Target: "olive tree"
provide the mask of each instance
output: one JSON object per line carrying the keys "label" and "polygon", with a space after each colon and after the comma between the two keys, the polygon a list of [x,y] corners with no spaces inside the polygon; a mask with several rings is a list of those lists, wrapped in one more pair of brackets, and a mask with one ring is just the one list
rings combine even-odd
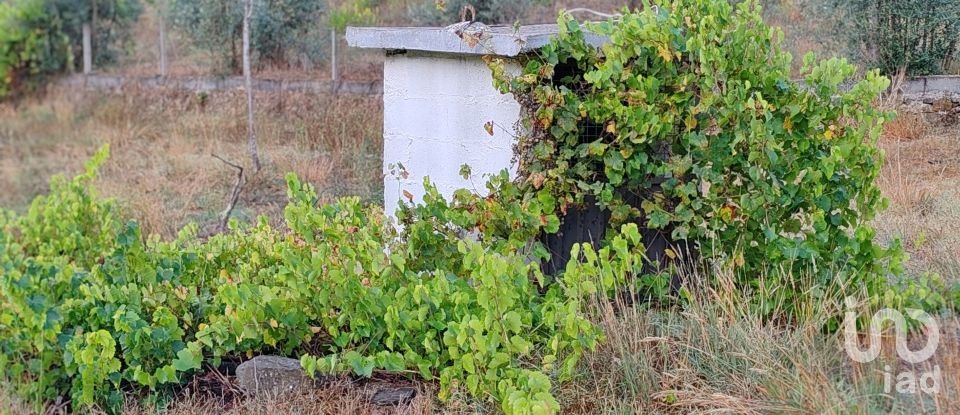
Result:
{"label": "olive tree", "polygon": [[[284,66],[291,60],[292,55],[309,50],[305,40],[315,33],[315,27],[326,7],[325,0],[254,0],[253,8],[257,11],[250,18],[250,42],[251,52],[259,64],[270,64]],[[233,0],[171,0],[169,12],[173,25],[186,34],[194,46],[211,54],[219,67],[235,72],[241,69],[242,42],[244,2]]]}
{"label": "olive tree", "polygon": [[838,3],[847,14],[850,38],[861,57],[869,65],[878,67],[885,73],[892,74],[904,68],[909,75],[922,75],[940,73],[955,59],[960,48],[960,0],[850,0]]}
{"label": "olive tree", "polygon": [[427,0],[410,7],[409,14],[412,20],[419,24],[428,25],[439,25],[450,24],[461,21],[461,13],[464,7],[468,5],[473,7],[476,15],[467,17],[486,24],[513,23],[523,16],[528,10],[536,4],[538,0],[451,0],[443,2],[437,2],[433,0]]}

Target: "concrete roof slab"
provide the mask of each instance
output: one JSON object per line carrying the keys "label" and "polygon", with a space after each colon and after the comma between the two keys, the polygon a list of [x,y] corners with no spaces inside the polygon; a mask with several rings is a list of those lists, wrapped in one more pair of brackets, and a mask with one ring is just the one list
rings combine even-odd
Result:
{"label": "concrete roof slab", "polygon": [[[463,22],[444,27],[348,27],[346,35],[348,43],[351,47],[392,50],[412,50],[454,54],[516,56],[538,49],[548,44],[552,38],[558,34],[557,24],[527,25],[516,28],[512,26],[498,25],[489,26],[478,22]],[[585,33],[588,42],[598,47],[607,42],[605,37],[589,33]]]}

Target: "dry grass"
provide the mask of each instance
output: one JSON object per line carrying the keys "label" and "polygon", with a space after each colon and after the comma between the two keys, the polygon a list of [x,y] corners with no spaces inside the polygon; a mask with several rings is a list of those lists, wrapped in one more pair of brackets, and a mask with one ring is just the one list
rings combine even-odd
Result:
{"label": "dry grass", "polygon": [[[154,415],[160,413],[167,415],[193,415],[204,414],[249,415],[307,414],[321,415],[334,414],[403,415],[424,415],[436,413],[436,408],[433,397],[436,392],[432,385],[418,385],[418,394],[409,402],[396,406],[376,406],[371,403],[371,398],[381,386],[395,386],[395,384],[374,381],[357,383],[346,379],[340,379],[311,390],[298,394],[290,393],[279,395],[250,398],[235,402],[226,401],[218,397],[203,393],[194,393],[184,392],[173,401],[159,406],[143,404],[133,398],[129,399],[121,413],[123,415]],[[32,415],[36,413],[10,396],[13,396],[0,388],[0,415]],[[57,415],[66,413],[64,407],[49,407],[44,414]]]}
{"label": "dry grass", "polygon": [[782,30],[784,34],[782,47],[793,56],[792,69],[794,75],[799,75],[803,60],[803,56],[807,53],[812,52],[823,58],[835,56],[843,56],[849,53],[848,46],[846,40],[847,33],[841,31],[841,22],[844,17],[828,1],[820,0],[762,0],[763,12],[765,22],[772,27],[776,27]]}
{"label": "dry grass", "polygon": [[[423,385],[415,398],[409,403],[395,407],[377,407],[370,403],[370,399],[377,389],[377,384],[355,384],[344,380],[297,395],[288,394],[277,396],[246,399],[240,404],[225,403],[206,397],[184,397],[167,408],[164,413],[168,415],[211,414],[251,415],[298,414],[360,414],[383,415],[414,415],[434,413],[433,390]],[[157,412],[155,408],[145,408],[132,402],[122,415],[151,415]]]}
{"label": "dry grass", "polygon": [[905,140],[889,135],[880,141],[888,161],[883,168],[879,181],[883,193],[890,201],[890,208],[878,215],[876,224],[883,239],[900,238],[911,257],[907,264],[909,272],[916,275],[926,271],[937,272],[949,280],[955,282],[960,281],[960,133],[956,128],[939,127],[931,129],[921,138]]}
{"label": "dry grass", "polygon": [[[960,392],[960,323],[954,315],[941,316],[941,344],[933,359],[911,368],[897,360],[892,336],[885,340],[882,358],[868,364],[853,363],[842,350],[842,333],[827,335],[821,330],[828,317],[843,312],[841,299],[807,299],[808,317],[796,325],[773,323],[751,310],[744,295],[735,289],[699,291],[683,310],[651,311],[600,301],[595,305],[598,320],[608,337],[596,352],[587,355],[579,378],[560,388],[567,414],[620,414],[643,413],[683,414],[700,413],[763,414],[767,413],[838,414],[918,413],[951,414],[959,412]],[[910,369],[931,370],[934,364],[940,367],[943,382],[939,394],[884,394],[885,372],[895,374]],[[711,278],[719,279],[721,287],[732,287],[733,274],[723,270],[711,270]],[[911,347],[919,349],[926,337],[918,335]]]}
{"label": "dry grass", "polygon": [[910,141],[919,139],[925,137],[928,131],[928,126],[922,114],[905,112],[899,114],[896,119],[884,124],[884,136],[887,142],[896,140],[903,141]]}
{"label": "dry grass", "polygon": [[[0,206],[24,209],[33,197],[45,191],[48,178],[54,174],[75,174],[92,152],[105,143],[110,143],[112,156],[103,168],[98,186],[104,194],[116,197],[148,232],[170,237],[191,220],[202,225],[212,225],[225,206],[236,172],[210,155],[214,153],[247,166],[245,109],[243,97],[239,91],[212,92],[207,96],[175,92],[163,93],[129,90],[119,94],[99,95],[75,95],[54,91],[46,99],[0,108]],[[291,171],[317,186],[321,196],[328,200],[344,195],[358,195],[371,202],[381,198],[382,111],[379,96],[328,96],[287,93],[258,96],[257,134],[265,170],[250,176],[234,215],[244,221],[262,214],[278,219],[286,200],[284,175]]]}

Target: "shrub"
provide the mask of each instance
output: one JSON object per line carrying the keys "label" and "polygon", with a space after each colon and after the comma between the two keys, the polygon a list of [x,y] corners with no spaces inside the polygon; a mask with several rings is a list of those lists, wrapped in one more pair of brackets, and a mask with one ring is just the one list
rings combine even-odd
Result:
{"label": "shrub", "polygon": [[853,0],[839,3],[847,10],[850,27],[847,31],[866,63],[879,67],[884,74],[895,74],[903,67],[909,75],[941,74],[955,60],[960,49],[960,0]]}
{"label": "shrub", "polygon": [[[289,232],[272,229],[264,218],[250,228],[232,221],[230,232],[202,240],[196,239],[197,226],[188,226],[175,241],[143,240],[137,224],[119,219],[112,201],[99,199],[91,184],[98,164],[107,156],[103,150],[88,164],[86,173],[74,179],[54,178],[49,195],[37,198],[24,216],[3,212],[0,225],[0,372],[21,394],[39,404],[68,394],[76,410],[93,406],[116,413],[131,385],[162,392],[164,385],[180,383],[205,362],[217,366],[221,359],[263,353],[302,355],[303,366],[310,374],[347,371],[367,377],[375,370],[406,371],[440,381],[442,399],[462,388],[481,399],[494,398],[507,413],[556,413],[559,408],[551,393],[551,380],[568,377],[582,353],[596,344],[602,334],[584,315],[584,299],[626,275],[623,269],[639,263],[637,229],[629,226],[612,247],[596,251],[586,246],[584,263],[572,265],[559,284],[545,277],[524,253],[520,238],[501,238],[493,231],[477,242],[455,231],[470,216],[531,220],[535,217],[463,190],[449,205],[428,182],[427,202],[405,214],[409,228],[399,235],[380,207],[363,208],[355,197],[318,207],[315,191],[292,176],[288,178],[290,201],[285,212]],[[517,193],[504,174],[490,184],[493,195]],[[590,272],[608,259],[610,280],[596,283]]]}
{"label": "shrub", "polygon": [[[780,50],[781,33],[764,25],[756,1],[746,1],[734,6],[725,1],[693,0],[648,4],[643,12],[626,14],[618,20],[586,25],[586,29],[611,39],[600,49],[585,42],[584,28],[569,17],[560,18],[560,35],[537,54],[522,62],[522,74],[511,76],[500,59],[489,60],[500,90],[514,94],[524,107],[518,149],[520,191],[554,202],[561,215],[594,203],[610,215],[610,230],[634,222],[649,233],[670,236],[663,262],[690,252],[687,258],[735,264],[743,287],[760,287],[772,275],[802,275],[813,270],[822,287],[835,286],[879,292],[889,274],[899,271],[900,246],[883,247],[875,243],[871,220],[884,203],[875,181],[882,162],[876,143],[885,115],[871,105],[890,82],[873,70],[846,92],[838,87],[855,75],[854,67],[841,58],[817,62],[811,54],[804,58],[804,88],[790,80],[790,55]],[[792,303],[792,297],[806,294],[784,290],[772,302]]]}
{"label": "shrub", "polygon": [[[15,0],[0,3],[0,45],[0,98],[11,92],[19,92],[37,87],[49,76],[63,72],[72,67],[73,63],[82,59],[82,24],[90,21],[92,10],[88,1],[65,0]],[[95,56],[95,64],[102,65],[114,61],[117,57],[118,43],[127,38],[130,27],[140,14],[141,8],[139,0],[98,0]]]}
{"label": "shrub", "polygon": [[[318,42],[315,25],[325,7],[325,2],[321,0],[259,0],[254,2],[254,10],[251,20],[251,51],[255,60],[261,64],[270,64],[284,66],[298,54],[312,51],[308,42]],[[173,25],[187,34],[194,46],[211,54],[219,66],[237,72],[241,66],[242,28],[243,2],[231,0],[170,0],[170,12]]]}
{"label": "shrub", "polygon": [[371,0],[356,0],[344,3],[330,10],[327,17],[327,25],[338,33],[343,33],[348,25],[369,25],[376,21],[376,16],[373,9],[376,7],[376,2]]}
{"label": "shrub", "polygon": [[[488,24],[508,24],[516,22],[532,7],[537,4],[538,0],[482,0],[478,1],[454,0],[439,2],[432,0],[427,0],[410,6],[409,13],[411,19],[419,25],[445,25],[461,22],[461,13],[464,6],[469,5],[475,9],[476,15],[473,20]],[[471,17],[468,11],[467,18]]]}
{"label": "shrub", "polygon": [[62,71],[68,67],[71,56],[69,40],[62,34],[59,24],[44,11],[44,0],[17,0],[0,3],[0,43],[0,99],[9,93],[33,88],[48,75]]}
{"label": "shrub", "polygon": [[97,67],[117,62],[121,56],[124,48],[130,40],[131,30],[143,11],[143,5],[140,0],[99,0],[95,1],[81,0],[45,0],[45,10],[51,20],[57,22],[63,33],[71,42],[72,59],[76,62],[82,62],[82,27],[84,23],[89,23],[93,20],[94,2],[96,6],[96,25],[93,35],[93,62]]}

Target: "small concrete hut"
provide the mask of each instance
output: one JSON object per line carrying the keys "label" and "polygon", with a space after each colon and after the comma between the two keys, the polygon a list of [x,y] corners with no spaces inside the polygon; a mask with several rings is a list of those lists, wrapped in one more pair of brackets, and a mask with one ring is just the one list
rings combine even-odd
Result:
{"label": "small concrete hut", "polygon": [[[385,50],[383,95],[384,105],[384,206],[388,214],[393,214],[407,191],[417,202],[423,195],[423,178],[427,175],[445,197],[450,197],[455,190],[483,185],[462,178],[460,168],[464,163],[470,166],[474,175],[497,173],[506,168],[515,173],[513,164],[514,127],[520,116],[521,107],[512,96],[502,94],[494,88],[491,72],[482,58],[486,54],[506,58],[507,70],[520,73],[519,58],[547,45],[559,32],[558,25],[494,26],[465,22],[442,28],[347,28],[347,42],[352,47]],[[551,274],[563,271],[573,244],[584,242],[598,243],[608,225],[610,214],[589,203],[582,208],[569,211],[563,216],[559,233],[541,235],[541,240],[553,257],[542,265],[544,272]],[[673,243],[663,234],[654,230],[643,230],[642,235],[648,258],[658,262],[665,259],[665,250]],[[606,37],[585,32],[585,41],[598,47],[607,42]],[[401,163],[407,174],[405,178],[398,177],[391,172]],[[491,121],[497,126],[491,136],[483,126]],[[679,282],[676,277],[671,282],[671,289],[677,289]]]}
{"label": "small concrete hut", "polygon": [[[383,82],[384,120],[384,205],[387,212],[393,214],[406,190],[418,201],[423,192],[422,180],[427,175],[445,197],[450,197],[455,190],[475,186],[459,175],[460,168],[464,163],[470,166],[474,175],[494,173],[512,168],[514,138],[512,128],[520,116],[520,107],[512,96],[502,94],[494,88],[489,68],[481,58],[485,55],[516,58],[545,46],[558,32],[557,25],[501,26],[487,26],[480,23],[463,22],[445,28],[427,27],[351,27],[347,29],[347,42],[352,47],[385,50]],[[400,178],[393,173],[400,164],[404,167],[408,177]],[[491,137],[485,129],[484,125],[492,121],[497,127]],[[598,46],[604,42],[603,37],[593,36],[587,39]]]}

